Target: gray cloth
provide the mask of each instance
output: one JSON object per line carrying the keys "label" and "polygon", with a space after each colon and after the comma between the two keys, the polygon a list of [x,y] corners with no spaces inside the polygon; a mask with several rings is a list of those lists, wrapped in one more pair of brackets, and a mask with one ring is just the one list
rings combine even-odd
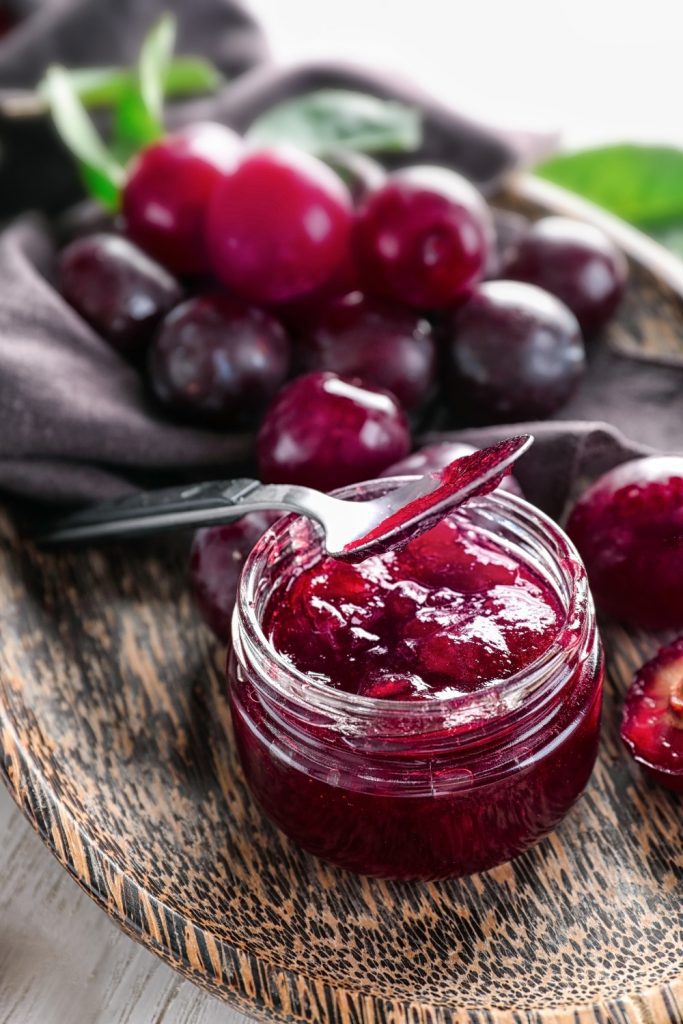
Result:
{"label": "gray cloth", "polygon": [[[141,377],[63,301],[52,284],[55,251],[47,223],[32,215],[23,215],[0,234],[0,489],[16,496],[61,503],[94,500],[174,480],[223,477],[248,466],[253,453],[254,435],[210,432],[177,425],[164,418],[150,402]],[[0,88],[31,85],[52,59],[78,65],[130,61],[144,29],[163,8],[179,13],[181,52],[206,52],[234,80],[218,96],[179,105],[171,113],[172,124],[212,116],[241,129],[274,100],[324,85],[348,86],[416,102],[424,112],[425,137],[422,151],[411,159],[436,160],[456,166],[487,192],[520,155],[502,138],[471,123],[406,84],[347,66],[325,64],[281,71],[268,62],[266,46],[256,24],[238,4],[226,0],[61,0],[53,3],[0,43]],[[589,377],[563,418],[608,421],[642,444],[665,449],[680,448],[683,369],[624,358],[602,345],[594,349]],[[539,439],[519,471],[528,495],[557,516],[574,482],[643,450],[600,423],[557,422],[530,426]],[[69,162],[45,120],[25,126],[26,136],[17,141],[16,128],[0,122],[0,215],[37,205],[54,213],[74,198],[75,181]],[[477,443],[510,432],[508,428],[463,433]]]}
{"label": "gray cloth", "polygon": [[153,476],[170,472],[187,476],[200,468],[207,475],[229,475],[228,467],[247,458],[253,445],[251,436],[204,431],[175,425],[158,414],[148,399],[141,374],[126,362],[64,301],[49,280],[55,255],[44,223],[29,215],[5,230],[0,238],[0,486],[9,491],[46,500],[75,501],[112,496],[132,487],[131,479],[151,483]]}

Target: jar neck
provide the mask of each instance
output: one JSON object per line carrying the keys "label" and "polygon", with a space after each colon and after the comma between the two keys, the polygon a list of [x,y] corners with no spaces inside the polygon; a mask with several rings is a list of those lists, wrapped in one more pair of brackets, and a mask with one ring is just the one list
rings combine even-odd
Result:
{"label": "jar neck", "polygon": [[[469,694],[407,702],[363,697],[342,691],[295,668],[272,647],[260,627],[264,611],[273,591],[303,566],[314,564],[321,556],[321,542],[315,527],[304,519],[289,517],[278,522],[259,542],[246,562],[233,619],[233,656],[279,730],[293,738],[314,735],[316,742],[338,744],[340,735],[355,750],[395,757],[423,755],[432,758],[443,751],[466,750],[499,743],[509,733],[534,733],[560,703],[560,694],[571,684],[583,662],[595,656],[596,638],[595,616],[583,567],[570,541],[554,522],[519,498],[499,492],[460,508],[453,518],[464,527],[481,531],[509,549],[518,560],[528,561],[544,582],[555,590],[565,614],[557,635],[547,650],[521,672]],[[400,481],[384,480],[345,489],[340,496],[371,498]]]}

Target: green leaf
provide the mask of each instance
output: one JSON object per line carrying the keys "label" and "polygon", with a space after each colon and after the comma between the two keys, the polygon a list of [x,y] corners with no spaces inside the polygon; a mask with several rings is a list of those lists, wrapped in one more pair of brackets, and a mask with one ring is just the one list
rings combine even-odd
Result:
{"label": "green leaf", "polygon": [[683,218],[683,150],[671,147],[620,144],[552,157],[534,170],[536,174],[581,195],[626,220],[641,226],[661,224],[672,219]]}
{"label": "green leaf", "polygon": [[155,118],[160,125],[163,121],[164,82],[172,58],[176,36],[176,19],[167,12],[159,19],[146,36],[141,47],[138,66],[140,89],[142,100],[151,118]]}
{"label": "green leaf", "polygon": [[[116,102],[122,90],[128,82],[134,80],[131,72],[119,67],[103,67],[97,68],[67,69],[72,89],[86,106],[90,107],[109,106]],[[47,96],[48,84],[48,75],[39,82],[36,90],[39,95]]]}
{"label": "green leaf", "polygon": [[337,89],[326,89],[305,94],[276,105],[257,118],[247,133],[247,138],[256,144],[265,145],[287,142],[318,155],[338,149],[350,149],[365,152],[412,152],[419,146],[421,139],[421,121],[419,112],[413,108],[397,102],[383,100],[367,94]]}
{"label": "green leaf", "polygon": [[[120,100],[125,91],[135,85],[138,75],[133,71],[119,67],[71,69],[68,73],[73,88],[87,108],[114,107]],[[167,96],[189,96],[215,91],[223,81],[223,77],[211,62],[200,57],[181,56],[173,59],[166,68],[163,79],[163,87]],[[46,98],[46,79],[42,79],[37,88],[37,94]]]}
{"label": "green leaf", "polygon": [[141,149],[164,136],[163,116],[165,80],[171,62],[176,32],[176,19],[167,14],[162,16],[145,37],[140,51],[137,76],[122,89],[115,106],[113,125],[113,146],[118,158],[124,162]]}
{"label": "green leaf", "polygon": [[120,188],[124,179],[124,169],[115,159],[104,144],[73,87],[67,70],[56,65],[49,68],[46,77],[46,93],[55,126],[61,138],[82,166],[88,190],[109,209],[117,209]]}
{"label": "green leaf", "polygon": [[100,202],[106,209],[117,213],[120,203],[120,186],[113,182],[109,176],[93,166],[85,164],[79,161],[78,164],[80,175],[89,195]]}
{"label": "green leaf", "polygon": [[167,96],[199,94],[216,91],[224,81],[223,76],[209,60],[199,57],[181,56],[173,59],[167,68],[164,78],[164,85]]}
{"label": "green leaf", "polygon": [[162,125],[149,111],[143,100],[140,89],[132,83],[127,89],[122,92],[115,107],[112,128],[112,148],[117,159],[124,165],[136,152],[162,137],[164,133]]}

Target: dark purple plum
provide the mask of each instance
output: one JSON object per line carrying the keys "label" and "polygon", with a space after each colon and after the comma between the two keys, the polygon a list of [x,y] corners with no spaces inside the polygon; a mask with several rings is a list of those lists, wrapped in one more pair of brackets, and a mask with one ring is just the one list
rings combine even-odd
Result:
{"label": "dark purple plum", "polygon": [[265,311],[224,295],[205,295],[190,299],[179,306],[164,320],[150,349],[148,367],[150,383],[158,401],[171,411],[198,422],[218,426],[229,426],[251,421],[260,414],[285,380],[289,369],[290,355],[289,341],[282,325]]}
{"label": "dark purple plum", "polygon": [[678,793],[683,793],[683,637],[679,637],[662,649],[637,672],[625,698],[621,728],[621,738],[631,754],[653,781]]}
{"label": "dark purple plum", "polygon": [[412,410],[420,407],[433,392],[436,380],[437,355],[430,322],[413,311],[353,292],[327,306],[298,338],[297,354],[300,364],[304,370],[331,370],[343,376],[358,378],[364,383],[391,391],[406,409]]}
{"label": "dark purple plum", "polygon": [[251,513],[232,523],[198,530],[193,540],[190,561],[190,578],[193,593],[203,620],[223,644],[228,642],[230,631],[230,622],[243,563],[254,545],[270,526],[280,518],[281,513]]}
{"label": "dark purple plum", "polygon": [[585,563],[592,591],[599,608],[630,625],[647,629],[683,628],[683,456],[649,456],[628,462],[601,476],[577,501],[567,523],[567,531],[577,547]]}
{"label": "dark purple plum", "polygon": [[182,300],[182,290],[177,280],[166,270],[129,241],[117,235],[100,233],[78,238],[62,250],[59,259],[59,284],[62,295],[87,321],[121,353],[130,357],[139,356],[151,339],[154,329],[164,315]]}
{"label": "dark purple plum", "polygon": [[284,147],[247,153],[231,174],[225,176],[216,189],[209,207],[206,223],[206,235],[212,271],[221,282],[235,293],[261,304],[283,303],[305,295],[327,282],[348,258],[352,205],[350,194],[341,180],[327,165],[306,153]]}
{"label": "dark purple plum", "polygon": [[559,409],[573,393],[585,371],[585,350],[578,322],[569,309],[553,296],[534,286],[519,282],[493,281],[479,285],[453,315],[452,336],[448,345],[450,372],[448,391],[454,412],[472,423],[494,423],[546,418]]}
{"label": "dark purple plum", "polygon": [[578,221],[560,217],[549,217],[536,222],[513,250],[504,267],[505,277],[527,282],[539,286],[557,297],[574,313],[585,335],[590,336],[601,328],[613,315],[624,292],[627,276],[627,262],[622,253],[598,227]]}
{"label": "dark purple plum", "polygon": [[357,290],[358,284],[356,269],[349,252],[344,261],[335,271],[332,276],[321,285],[305,295],[285,302],[272,304],[268,307],[279,320],[285,325],[294,338],[298,338],[310,330],[311,326],[330,304]]}
{"label": "dark purple plum", "polygon": [[486,279],[497,279],[506,276],[505,269],[510,259],[521,241],[529,230],[531,223],[527,217],[516,212],[492,208],[491,213],[493,221],[494,235],[494,242],[489,252],[485,273]]}

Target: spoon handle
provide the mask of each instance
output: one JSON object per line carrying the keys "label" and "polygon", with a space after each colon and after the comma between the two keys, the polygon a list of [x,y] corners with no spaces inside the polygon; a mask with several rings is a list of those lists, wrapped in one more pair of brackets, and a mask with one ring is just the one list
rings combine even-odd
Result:
{"label": "spoon handle", "polygon": [[258,500],[256,491],[263,486],[257,481],[249,479],[237,479],[230,481],[213,481],[191,485],[178,486],[130,495],[97,504],[75,513],[64,515],[43,524],[34,534],[34,540],[41,545],[55,545],[109,538],[124,538],[188,526],[195,527],[228,521],[249,511],[240,506],[250,498]]}

